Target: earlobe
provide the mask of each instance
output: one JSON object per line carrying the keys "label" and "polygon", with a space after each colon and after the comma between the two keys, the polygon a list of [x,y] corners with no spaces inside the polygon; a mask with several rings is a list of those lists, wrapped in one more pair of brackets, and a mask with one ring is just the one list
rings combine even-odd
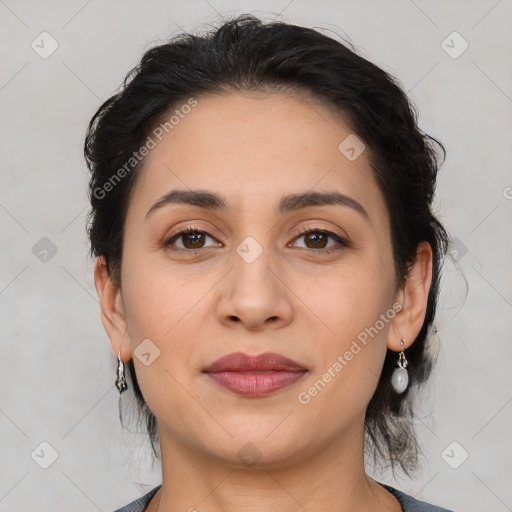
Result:
{"label": "earlobe", "polygon": [[419,334],[425,318],[429,294],[432,281],[432,250],[429,242],[423,241],[418,245],[415,260],[411,265],[404,286],[399,292],[397,296],[397,300],[403,307],[392,320],[388,334],[387,347],[391,350],[399,352],[401,349],[400,341],[405,338],[405,350],[411,345]]}
{"label": "earlobe", "polygon": [[125,361],[129,360],[131,356],[131,352],[127,334],[125,314],[121,296],[121,289],[113,283],[112,277],[109,274],[105,260],[102,256],[97,258],[95,265],[94,275],[95,285],[100,302],[102,322],[111,342],[112,349],[116,357],[121,351],[121,359]]}

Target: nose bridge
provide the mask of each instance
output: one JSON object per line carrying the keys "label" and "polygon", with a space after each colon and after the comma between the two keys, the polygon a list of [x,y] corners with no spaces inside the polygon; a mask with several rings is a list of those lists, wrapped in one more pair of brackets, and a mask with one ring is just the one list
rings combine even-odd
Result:
{"label": "nose bridge", "polygon": [[[240,294],[254,297],[256,299],[259,294],[264,293],[269,298],[271,294],[278,292],[275,281],[276,277],[272,269],[271,255],[272,251],[270,247],[269,238],[264,235],[264,231],[262,228],[256,236],[248,235],[236,246],[232,256],[234,270],[232,278],[237,292]],[[251,288],[253,288],[253,292],[251,295]]]}
{"label": "nose bridge", "polygon": [[280,264],[272,258],[273,251],[270,237],[266,233],[265,227],[253,231],[254,235],[248,235],[235,247],[230,257],[232,264],[232,270],[221,293],[218,310],[222,322],[241,322],[247,327],[253,329],[259,329],[270,323],[276,326],[286,325],[290,321],[292,309],[287,295],[286,288],[280,281],[276,267]]}
{"label": "nose bridge", "polygon": [[[249,274],[269,271],[267,267],[271,262],[270,256],[272,252],[272,234],[270,230],[272,226],[272,219],[264,214],[262,209],[253,205],[257,205],[259,196],[254,197],[247,194],[243,194],[239,196],[238,213],[236,220],[238,234],[243,237],[234,247],[233,261],[238,269],[248,270]],[[261,215],[257,216],[259,210]],[[259,199],[260,205],[261,208],[261,199]]]}

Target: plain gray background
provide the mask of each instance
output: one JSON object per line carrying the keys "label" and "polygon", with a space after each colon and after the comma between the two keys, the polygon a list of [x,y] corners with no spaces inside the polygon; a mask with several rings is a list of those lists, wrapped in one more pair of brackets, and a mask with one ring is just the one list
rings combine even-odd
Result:
{"label": "plain gray background", "polygon": [[151,467],[148,444],[143,433],[121,429],[118,416],[118,393],[114,386],[115,358],[101,323],[85,229],[88,202],[86,191],[88,176],[81,152],[86,124],[103,101],[112,95],[146,48],[182,31],[199,29],[203,23],[216,24],[243,11],[317,28],[330,36],[348,36],[361,54],[396,76],[420,111],[420,127],[446,144],[448,155],[439,177],[436,210],[452,236],[450,257],[446,261],[437,323],[439,348],[436,370],[421,396],[417,428],[425,454],[422,470],[413,480],[376,474],[376,478],[421,498],[463,512],[512,510],[511,464],[512,390],[512,314],[511,228],[512,212],[512,58],[512,0],[449,1],[245,1],[207,0],[169,1],[30,1],[0,0],[0,67],[1,153],[0,214],[2,261],[0,269],[0,511],[109,511],[129,502],[160,482],[160,467]]}

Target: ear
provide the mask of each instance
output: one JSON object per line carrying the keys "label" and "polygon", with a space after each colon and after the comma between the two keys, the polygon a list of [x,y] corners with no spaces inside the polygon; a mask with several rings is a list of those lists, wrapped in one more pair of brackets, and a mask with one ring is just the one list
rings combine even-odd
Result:
{"label": "ear", "polygon": [[413,343],[420,331],[425,317],[429,293],[432,281],[432,250],[430,245],[427,241],[423,241],[418,245],[415,260],[409,270],[404,286],[398,293],[396,299],[403,307],[395,316],[391,322],[387,340],[387,346],[390,350],[399,351],[402,349],[400,342],[403,338],[405,341],[404,348],[408,348]]}
{"label": "ear", "polygon": [[129,340],[127,333],[127,327],[123,302],[122,303],[121,289],[113,283],[112,279],[108,271],[104,257],[98,257],[95,264],[94,277],[96,290],[100,301],[102,322],[111,342],[112,349],[116,357],[121,351],[121,359],[127,362],[131,357],[131,352]]}

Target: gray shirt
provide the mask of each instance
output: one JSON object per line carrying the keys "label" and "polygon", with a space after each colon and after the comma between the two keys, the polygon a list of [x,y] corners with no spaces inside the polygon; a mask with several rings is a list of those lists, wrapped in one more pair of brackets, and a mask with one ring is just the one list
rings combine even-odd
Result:
{"label": "gray shirt", "polygon": [[[403,512],[454,512],[447,509],[432,505],[416,499],[402,492],[384,484],[379,484],[391,493],[398,500],[402,507]],[[161,485],[159,485],[143,496],[119,509],[113,512],[144,512],[151,499],[156,493],[160,489]]]}

